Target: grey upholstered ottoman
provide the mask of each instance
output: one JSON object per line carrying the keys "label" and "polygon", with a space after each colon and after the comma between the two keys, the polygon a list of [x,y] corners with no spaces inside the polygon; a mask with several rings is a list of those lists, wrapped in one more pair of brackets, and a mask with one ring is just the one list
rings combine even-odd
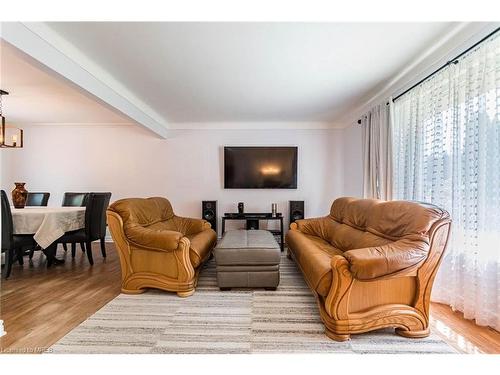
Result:
{"label": "grey upholstered ottoman", "polygon": [[279,278],[280,248],[273,236],[269,231],[261,230],[232,230],[225,233],[222,239],[217,245],[215,249],[215,256],[218,286],[221,290],[225,290],[235,287],[244,287],[276,289],[279,283]]}

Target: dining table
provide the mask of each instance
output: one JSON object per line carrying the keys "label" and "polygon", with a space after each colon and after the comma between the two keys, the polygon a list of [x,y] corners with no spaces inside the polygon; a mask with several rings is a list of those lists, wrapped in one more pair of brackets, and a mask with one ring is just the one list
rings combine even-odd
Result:
{"label": "dining table", "polygon": [[13,229],[14,234],[25,235],[32,234],[36,242],[42,249],[47,257],[48,265],[62,263],[65,261],[56,257],[56,250],[57,244],[55,241],[67,232],[74,231],[85,227],[85,207],[27,207],[21,208],[12,208]]}

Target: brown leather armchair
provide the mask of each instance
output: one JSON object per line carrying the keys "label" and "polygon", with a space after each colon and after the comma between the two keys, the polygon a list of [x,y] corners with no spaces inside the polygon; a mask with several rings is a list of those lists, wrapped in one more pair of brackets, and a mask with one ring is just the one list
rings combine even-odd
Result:
{"label": "brown leather armchair", "polygon": [[176,292],[181,297],[187,297],[194,293],[201,267],[209,257],[216,243],[217,237],[215,232],[206,220],[179,217],[175,215],[168,199],[158,197],[144,199],[140,198],[121,199],[115,202],[108,208],[107,213],[108,224],[114,241],[120,257],[122,276],[122,292],[131,294],[142,293],[147,288],[155,288]]}
{"label": "brown leather armchair", "polygon": [[294,259],[301,270],[307,283],[315,295],[319,306],[321,318],[325,326],[327,336],[338,341],[348,340],[350,335],[388,327],[395,327],[398,334],[406,337],[417,338],[429,336],[429,303],[433,281],[447,244],[451,223],[449,213],[434,205],[403,201],[385,201],[344,197],[333,201],[329,217],[299,220],[291,224],[286,240],[289,255]]}

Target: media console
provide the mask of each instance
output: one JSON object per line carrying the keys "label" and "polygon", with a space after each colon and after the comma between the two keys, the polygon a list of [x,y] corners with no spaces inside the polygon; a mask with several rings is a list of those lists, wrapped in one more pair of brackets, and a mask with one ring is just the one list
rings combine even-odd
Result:
{"label": "media console", "polygon": [[259,220],[278,220],[280,223],[280,230],[268,230],[274,235],[280,237],[280,247],[282,252],[284,249],[284,229],[283,216],[281,213],[277,213],[274,217],[271,213],[225,213],[222,219],[222,228],[221,233],[224,234],[225,230],[225,220],[246,220],[246,229],[259,229]]}

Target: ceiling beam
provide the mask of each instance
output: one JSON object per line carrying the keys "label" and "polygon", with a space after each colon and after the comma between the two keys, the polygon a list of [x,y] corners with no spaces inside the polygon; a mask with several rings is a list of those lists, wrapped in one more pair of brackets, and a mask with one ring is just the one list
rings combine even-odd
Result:
{"label": "ceiling beam", "polygon": [[61,40],[42,25],[32,24],[28,25],[20,22],[2,22],[0,26],[0,37],[4,40],[84,90],[125,115],[163,139],[168,137],[168,126],[164,120],[136,98],[131,98],[131,94],[118,85],[103,78],[103,72],[89,66],[88,62],[77,58],[76,54],[70,57],[61,47]]}

